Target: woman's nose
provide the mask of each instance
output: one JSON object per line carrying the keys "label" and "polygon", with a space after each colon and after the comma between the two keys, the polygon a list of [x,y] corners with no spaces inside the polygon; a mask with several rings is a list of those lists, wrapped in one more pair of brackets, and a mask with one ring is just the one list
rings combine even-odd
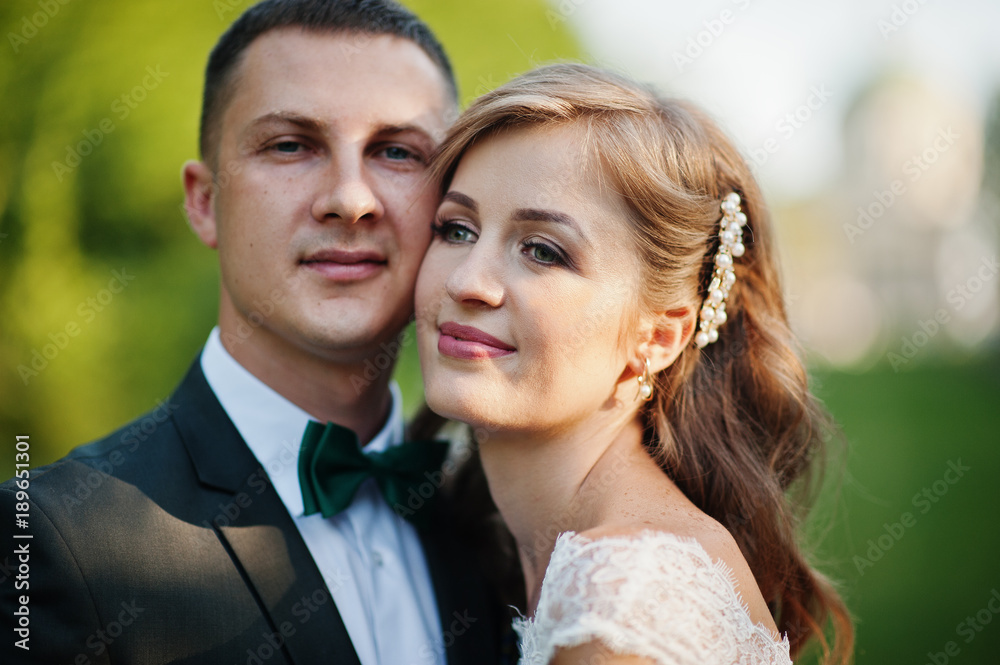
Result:
{"label": "woman's nose", "polygon": [[505,293],[501,260],[494,249],[484,242],[480,241],[473,246],[463,261],[454,268],[446,282],[446,288],[449,295],[454,301],[470,306],[483,306],[493,308],[499,307],[504,301]]}

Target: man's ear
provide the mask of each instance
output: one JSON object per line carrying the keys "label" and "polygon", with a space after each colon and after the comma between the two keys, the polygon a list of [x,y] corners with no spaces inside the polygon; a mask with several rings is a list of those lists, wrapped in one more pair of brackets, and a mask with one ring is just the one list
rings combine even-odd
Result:
{"label": "man's ear", "polygon": [[185,191],[185,201],[184,206],[190,226],[195,233],[204,244],[213,249],[217,249],[218,235],[214,207],[214,186],[212,169],[203,162],[191,160],[185,163],[182,172],[183,183]]}
{"label": "man's ear", "polygon": [[656,373],[672,365],[691,341],[697,322],[696,310],[692,306],[656,313],[645,320],[642,327],[639,347],[637,357],[629,364],[638,376],[643,370],[643,358],[648,358],[651,372]]}

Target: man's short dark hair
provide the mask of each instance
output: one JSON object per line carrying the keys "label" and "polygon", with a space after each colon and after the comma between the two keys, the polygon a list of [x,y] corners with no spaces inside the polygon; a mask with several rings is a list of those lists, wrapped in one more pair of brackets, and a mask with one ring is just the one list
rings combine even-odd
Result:
{"label": "man's short dark hair", "polygon": [[200,147],[202,160],[210,160],[213,146],[217,143],[221,117],[232,95],[234,74],[243,55],[252,42],[262,35],[275,29],[295,27],[314,32],[320,32],[395,36],[412,41],[422,49],[438,67],[447,82],[453,100],[457,103],[458,91],[452,67],[443,48],[428,26],[413,13],[394,0],[265,0],[251,7],[237,19],[221,37],[211,53],[206,70],[200,132]]}

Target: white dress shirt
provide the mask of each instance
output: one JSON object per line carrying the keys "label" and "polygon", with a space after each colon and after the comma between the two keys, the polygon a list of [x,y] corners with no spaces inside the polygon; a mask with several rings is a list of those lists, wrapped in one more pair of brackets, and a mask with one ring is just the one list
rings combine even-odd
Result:
{"label": "white dress shirt", "polygon": [[[445,665],[442,633],[434,593],[423,550],[414,527],[389,507],[372,478],[363,483],[348,509],[328,519],[317,513],[305,517],[298,473],[298,449],[310,415],[271,389],[239,364],[223,347],[217,327],[211,332],[200,360],[206,380],[253,454],[265,469],[275,489],[292,518],[328,586],[362,665]],[[384,428],[365,446],[365,451],[380,452],[403,441],[402,399],[397,383],[391,382],[392,409]]]}

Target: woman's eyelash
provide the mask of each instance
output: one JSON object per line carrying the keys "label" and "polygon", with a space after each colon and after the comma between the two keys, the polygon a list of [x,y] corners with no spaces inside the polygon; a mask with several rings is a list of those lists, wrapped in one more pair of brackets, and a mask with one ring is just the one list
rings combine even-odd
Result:
{"label": "woman's eyelash", "polygon": [[[535,239],[530,239],[522,243],[522,250],[531,260],[540,265],[557,266],[572,268],[573,264],[563,251],[550,243]],[[431,224],[432,235],[447,243],[460,244],[472,241],[477,234],[475,230],[462,223],[438,217],[434,219]],[[547,256],[552,258],[539,257],[535,252],[539,250]],[[462,237],[453,237],[455,233],[462,234]]]}
{"label": "woman's eyelash", "polygon": [[449,223],[447,221],[440,218],[435,218],[431,224],[431,229],[434,236],[443,237],[444,232]]}
{"label": "woman's eyelash", "polygon": [[564,253],[550,243],[544,242],[537,240],[530,240],[525,242],[523,246],[525,251],[529,253],[536,249],[540,249],[552,255],[552,260],[547,261],[540,259],[536,256],[531,256],[531,259],[543,265],[558,265],[566,267],[571,267],[571,263]]}
{"label": "woman's eyelash", "polygon": [[465,225],[447,219],[437,218],[432,222],[431,227],[433,235],[447,242],[457,243],[466,241],[468,239],[462,240],[456,239],[449,237],[449,233],[456,231],[469,234],[471,236],[475,236],[476,232]]}

